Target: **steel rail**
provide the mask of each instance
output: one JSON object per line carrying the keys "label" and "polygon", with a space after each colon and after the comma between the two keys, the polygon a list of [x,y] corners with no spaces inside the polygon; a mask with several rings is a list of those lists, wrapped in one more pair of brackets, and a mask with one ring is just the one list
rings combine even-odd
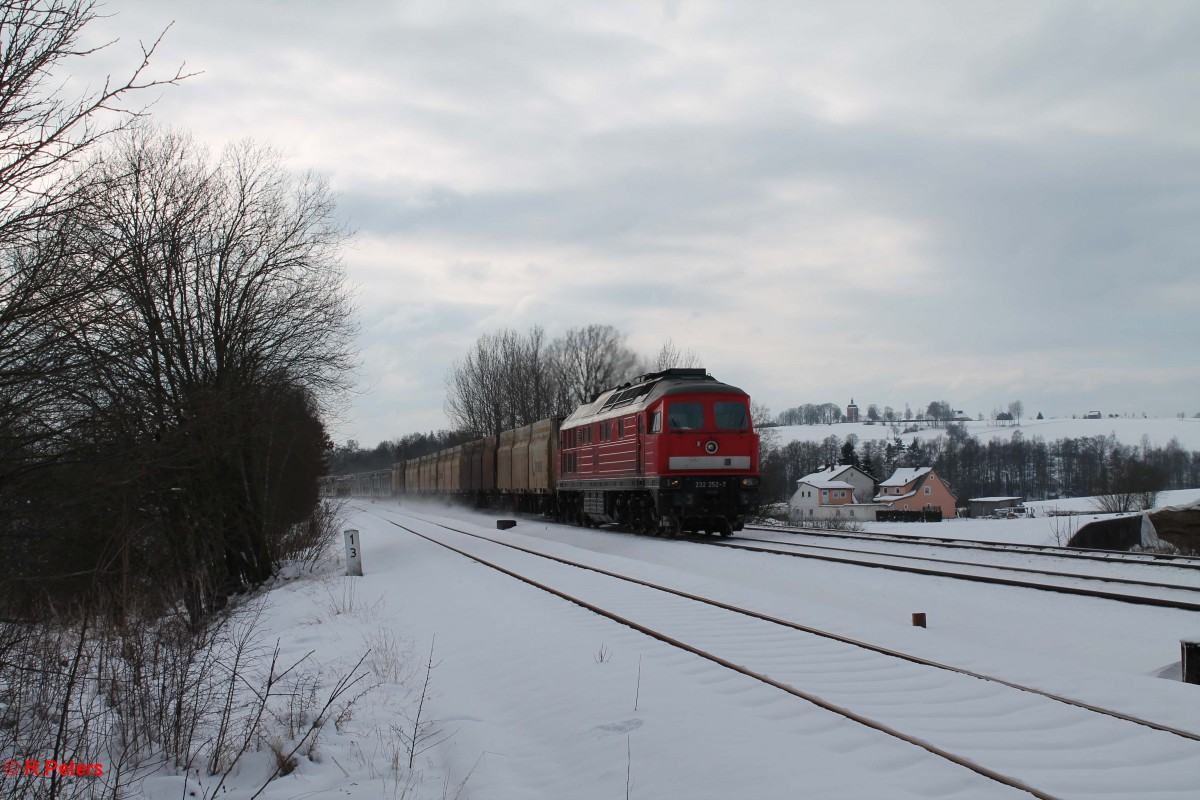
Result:
{"label": "steel rail", "polygon": [[944,577],[976,582],[1046,591],[1137,604],[1191,611],[1200,611],[1200,603],[1194,603],[1072,587],[1051,585],[992,576],[978,575],[922,567],[857,560],[838,556],[770,549],[694,537],[687,541],[704,545],[799,558],[803,558],[938,577]]}
{"label": "steel rail", "polygon": [[[692,654],[747,677],[751,678],[859,724],[915,746],[996,782],[1027,793],[1041,800],[1061,800],[1015,778],[1005,775],[964,757],[952,753],[924,740],[907,734],[760,673],[675,638],[516,572],[479,556],[460,549],[394,521],[382,519],[416,536],[525,583],[666,644]],[[420,521],[498,544],[503,544],[494,540],[437,523]],[[608,575],[612,573],[582,565],[572,565]],[[551,556],[552,560],[571,563]],[[637,583],[642,582],[632,579],[621,578]],[[534,555],[544,555],[530,551]]]}
{"label": "steel rail", "polygon": [[[795,548],[805,548],[883,557],[989,569],[1102,582],[1118,583],[1187,592],[1200,593],[1200,586],[1192,586],[1099,575],[1092,575],[1045,570],[1034,568],[961,561],[930,556],[911,555],[807,543],[757,539],[750,537],[733,537],[735,538],[718,540],[719,543],[736,542],[751,542],[768,545]],[[706,542],[711,540],[699,537],[689,537],[690,541]],[[1129,562],[1108,562],[1125,565]],[[1016,555],[1020,551],[1012,551]]]}
{"label": "steel rail", "polygon": [[1110,563],[1129,563],[1195,570],[1200,568],[1200,557],[1184,555],[1097,549],[1093,548],[1068,548],[1049,545],[1019,544],[963,539],[943,539],[938,537],[888,533],[855,532],[835,531],[799,526],[776,527],[746,525],[745,529],[754,531],[792,533],[825,538],[839,538],[875,541],[894,541],[900,543],[917,543],[938,547],[1006,552],[1015,552],[1071,559],[1092,560]]}
{"label": "steel rail", "polygon": [[[681,590],[538,551],[411,515],[404,512],[395,512],[437,527],[568,566],[597,573],[619,580],[816,636],[919,665],[934,668],[993,683],[1134,724],[1200,742],[1200,734],[1155,722],[994,676],[968,670],[866,642]],[[421,536],[407,527],[385,517],[377,511],[371,509],[372,513],[390,524]]]}

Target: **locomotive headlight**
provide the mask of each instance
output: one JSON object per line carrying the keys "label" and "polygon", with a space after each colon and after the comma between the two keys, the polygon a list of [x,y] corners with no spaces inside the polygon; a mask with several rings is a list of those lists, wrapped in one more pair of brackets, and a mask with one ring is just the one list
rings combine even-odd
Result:
{"label": "locomotive headlight", "polygon": [[677,478],[671,478],[666,481],[666,485],[670,488],[678,488],[681,484],[681,479]]}
{"label": "locomotive headlight", "polygon": [[759,477],[746,477],[741,479],[741,485],[747,487],[751,487],[758,486],[760,481]]}

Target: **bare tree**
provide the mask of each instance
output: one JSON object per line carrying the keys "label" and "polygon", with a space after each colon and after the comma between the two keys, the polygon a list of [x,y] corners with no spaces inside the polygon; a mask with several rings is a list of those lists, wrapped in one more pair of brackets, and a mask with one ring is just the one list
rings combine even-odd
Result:
{"label": "bare tree", "polygon": [[[3,33],[0,55],[0,242],[11,244],[14,237],[38,227],[47,214],[68,209],[74,195],[75,177],[65,169],[100,139],[140,115],[140,111],[124,104],[132,95],[149,88],[176,83],[186,77],[182,67],[169,77],[157,78],[145,75],[158,41],[142,49],[142,62],[123,79],[108,78],[100,89],[72,99],[62,96],[54,82],[55,71],[72,58],[93,55],[101,48],[83,49],[78,44],[82,31],[100,15],[93,0],[0,0],[0,29]],[[116,112],[107,127],[100,125],[100,115],[106,112]]]}
{"label": "bare tree", "polygon": [[1013,420],[1015,420],[1018,425],[1020,424],[1020,420],[1024,410],[1023,403],[1018,400],[1009,403],[1008,408],[1009,413]]}
{"label": "bare tree", "polygon": [[[156,43],[142,49],[142,59],[122,77],[108,77],[100,88],[71,97],[62,92],[63,76],[74,60],[94,55],[98,49],[79,45],[84,29],[98,17],[97,5],[89,0],[0,0],[0,531],[7,552],[23,555],[10,561],[10,574],[43,569],[52,574],[65,572],[54,564],[37,564],[35,553],[49,548],[45,539],[36,551],[20,543],[64,528],[51,517],[85,507],[102,497],[107,472],[84,467],[99,451],[81,432],[77,405],[71,401],[75,378],[91,359],[65,333],[64,321],[74,320],[96,292],[95,271],[80,268],[70,254],[84,174],[72,168],[103,138],[133,122],[142,112],[128,103],[151,88],[176,83],[185,77],[182,69],[158,79],[147,74]],[[31,518],[29,508],[43,509]],[[84,548],[72,551],[86,559]]]}
{"label": "bare tree", "polygon": [[[108,78],[100,89],[71,99],[63,96],[54,75],[73,58],[90,56],[98,51],[77,45],[83,31],[98,15],[95,3],[86,0],[38,2],[34,0],[0,0],[0,283],[0,463],[0,490],[8,479],[43,460],[24,458],[34,451],[46,456],[55,431],[47,405],[69,365],[53,329],[55,320],[93,289],[87,272],[80,273],[63,257],[60,235],[78,195],[78,174],[69,168],[99,140],[139,115],[124,102],[145,89],[177,82],[185,77],[181,69],[161,80],[145,75],[156,44],[142,48],[142,61],[123,79]],[[102,114],[109,125],[101,125]]]}
{"label": "bare tree", "polygon": [[926,418],[933,421],[936,424],[943,426],[954,418],[954,412],[952,406],[946,401],[933,401],[928,406],[926,412]]}
{"label": "bare tree", "polygon": [[759,436],[759,452],[760,468],[765,464],[779,446],[779,433],[775,429],[775,421],[769,407],[757,401],[752,401],[750,408],[753,427]]}
{"label": "bare tree", "polygon": [[561,380],[568,395],[576,404],[588,402],[606,389],[620,384],[637,374],[637,354],[626,346],[624,335],[611,325],[592,324],[582,328],[571,329],[553,344],[552,350],[560,369]]}
{"label": "bare tree", "polygon": [[505,378],[503,368],[503,347],[500,335],[485,335],[479,337],[469,352],[451,366],[446,376],[447,392],[444,408],[453,425],[478,437],[498,435],[511,417],[510,406],[505,393]]}
{"label": "bare tree", "polygon": [[446,376],[447,392],[444,409],[451,420],[459,429],[480,437],[497,435],[503,430],[524,425],[561,412],[557,367],[545,342],[545,335],[541,326],[534,326],[525,336],[510,329],[480,336],[466,355],[451,366]]}
{"label": "bare tree", "polygon": [[674,368],[688,368],[701,366],[700,360],[696,353],[690,348],[682,351],[674,344],[673,339],[669,338],[663,343],[655,359],[654,366],[655,371],[662,371]]}
{"label": "bare tree", "polygon": [[248,142],[232,146],[215,160],[184,135],[139,126],[85,169],[88,179],[69,235],[76,271],[97,273],[95,291],[73,309],[72,319],[57,331],[87,362],[69,395],[87,438],[102,445],[125,471],[119,495],[143,511],[142,524],[157,535],[142,536],[167,566],[196,578],[188,606],[197,620],[230,593],[270,576],[284,532],[314,509],[322,453],[327,445],[320,412],[347,387],[355,328],[338,255],[344,234],[335,220],[332,196],[325,182],[313,176],[291,177],[273,152]]}

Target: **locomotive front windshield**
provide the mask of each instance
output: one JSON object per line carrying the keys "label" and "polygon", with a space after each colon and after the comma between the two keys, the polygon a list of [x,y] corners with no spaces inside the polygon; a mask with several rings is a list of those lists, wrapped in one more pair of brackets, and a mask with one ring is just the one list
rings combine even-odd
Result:
{"label": "locomotive front windshield", "polygon": [[704,428],[704,410],[701,402],[677,402],[670,405],[668,416],[668,422],[669,430],[675,431],[700,430]]}
{"label": "locomotive front windshield", "polygon": [[715,402],[714,407],[714,413],[716,428],[720,430],[746,430],[749,426],[746,406],[740,402]]}
{"label": "locomotive front windshield", "polygon": [[706,420],[708,413],[705,402],[697,401],[683,401],[670,404],[667,415],[668,431],[720,430],[727,431],[747,431],[750,425],[748,411],[744,401],[719,401],[711,404],[711,416]]}

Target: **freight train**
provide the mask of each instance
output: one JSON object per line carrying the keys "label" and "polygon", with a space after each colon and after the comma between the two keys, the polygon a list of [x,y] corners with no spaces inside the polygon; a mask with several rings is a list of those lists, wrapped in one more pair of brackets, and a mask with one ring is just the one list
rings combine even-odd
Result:
{"label": "freight train", "polygon": [[387,470],[322,478],[322,493],[327,496],[391,497],[404,495],[457,497],[475,506],[539,513],[588,526],[614,524],[652,535],[676,536],[683,532],[731,535],[757,510],[759,499],[759,439],[752,425],[748,394],[714,379],[703,369],[671,369],[648,374],[603,392],[564,419],[551,418],[398,464]]}

